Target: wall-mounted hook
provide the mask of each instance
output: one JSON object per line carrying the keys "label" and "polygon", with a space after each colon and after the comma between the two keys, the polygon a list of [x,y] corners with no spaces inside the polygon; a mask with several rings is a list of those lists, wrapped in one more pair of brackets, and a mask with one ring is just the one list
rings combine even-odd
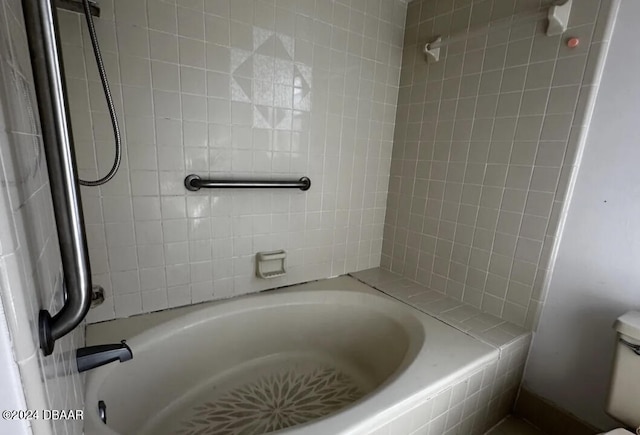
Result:
{"label": "wall-mounted hook", "polygon": [[428,62],[438,62],[440,58],[440,44],[442,40],[441,36],[438,36],[436,39],[426,44],[425,45],[423,51],[426,57]]}
{"label": "wall-mounted hook", "polygon": [[554,5],[549,8],[548,17],[549,22],[547,30],[547,35],[550,36],[560,35],[566,31],[569,21],[572,4],[572,0],[567,0],[562,4]]}

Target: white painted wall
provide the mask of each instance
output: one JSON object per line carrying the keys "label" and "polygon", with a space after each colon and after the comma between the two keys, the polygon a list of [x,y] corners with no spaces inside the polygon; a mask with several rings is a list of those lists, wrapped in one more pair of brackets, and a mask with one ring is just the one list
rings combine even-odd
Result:
{"label": "white painted wall", "polygon": [[[9,410],[21,410],[26,409],[24,394],[17,365],[13,356],[9,333],[1,299],[0,300],[0,393],[0,411]],[[26,420],[6,420],[0,417],[0,433],[7,434],[26,435],[32,433]]]}
{"label": "white painted wall", "polygon": [[640,15],[640,3],[636,0],[622,0],[587,140],[583,158],[542,317],[533,344],[525,376],[525,387],[586,421],[603,429],[619,426],[604,413],[615,334],[612,325],[615,319],[627,310],[640,309],[640,46],[637,42],[640,37],[640,29],[637,20]]}

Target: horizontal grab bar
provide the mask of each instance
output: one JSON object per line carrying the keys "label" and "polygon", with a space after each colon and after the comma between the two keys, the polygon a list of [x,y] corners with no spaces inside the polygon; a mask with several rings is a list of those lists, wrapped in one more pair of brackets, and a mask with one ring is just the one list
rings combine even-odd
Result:
{"label": "horizontal grab bar", "polygon": [[298,188],[303,191],[309,190],[311,186],[311,180],[307,177],[303,177],[298,180],[292,181],[265,180],[261,181],[243,180],[206,180],[195,174],[191,174],[186,177],[184,183],[186,188],[191,191],[197,191],[203,188]]}

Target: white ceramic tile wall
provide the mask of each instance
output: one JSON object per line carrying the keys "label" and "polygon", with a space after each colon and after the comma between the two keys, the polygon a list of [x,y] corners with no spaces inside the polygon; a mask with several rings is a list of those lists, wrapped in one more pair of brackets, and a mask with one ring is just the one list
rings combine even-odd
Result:
{"label": "white ceramic tile wall", "polygon": [[[84,344],[84,333],[82,328],[57,342],[53,355],[45,358],[40,351],[36,333],[37,315],[41,306],[57,313],[61,305],[61,264],[46,167],[40,133],[34,89],[21,5],[18,0],[0,2],[0,157],[2,165],[0,175],[0,294],[5,312],[5,318],[0,318],[0,323],[6,321],[13,346],[13,358],[20,372],[27,407],[31,409],[83,409],[83,383],[75,368],[72,351]],[[82,423],[62,420],[54,421],[35,420],[30,422],[34,434],[77,434],[82,432]],[[0,430],[3,434],[15,432]],[[2,376],[9,375],[3,371]]]}
{"label": "white ceramic tile wall", "polygon": [[[547,37],[544,32],[546,21],[512,21],[509,25],[495,27],[486,35],[455,42],[442,49],[440,62],[427,64],[421,50],[435,35],[456,35],[517,14],[526,14],[549,3],[537,0],[483,0],[465,1],[443,0],[417,0],[409,2],[382,257],[382,266],[510,322],[533,328],[544,298],[545,281],[557,235],[558,224],[585,125],[590,118],[593,91],[599,80],[604,25],[610,1],[590,0],[574,2],[568,31],[563,36]],[[565,43],[568,37],[580,37],[579,47],[570,50]]]}
{"label": "white ceramic tile wall", "polygon": [[448,296],[444,293],[432,290],[421,284],[381,268],[373,268],[368,270],[352,273],[353,277],[376,289],[405,303],[479,340],[496,347],[500,347],[506,345],[529,333],[524,328],[487,313],[483,313],[480,309]]}
{"label": "white ceramic tile wall", "polygon": [[369,285],[499,350],[496,360],[477,372],[468,375],[462,380],[455,380],[453,384],[373,433],[389,435],[401,434],[444,435],[462,434],[467,435],[484,433],[509,414],[515,403],[531,341],[532,333],[523,328],[481,311],[463,302],[448,297],[443,293],[428,289],[418,283],[381,268],[374,268],[354,273],[352,276]]}
{"label": "white ceramic tile wall", "polygon": [[[106,303],[89,313],[90,322],[121,317],[335,275],[379,265],[400,70],[406,4],[397,0],[282,1],[252,0],[101,0],[102,15],[96,24],[123,129],[126,149],[120,173],[106,187],[82,189],[94,281],[106,287]],[[64,11],[60,15],[78,164],[84,177],[93,178],[109,169],[113,155],[112,136],[85,25],[80,15]],[[312,181],[311,191],[237,191],[205,190],[198,193],[187,192],[182,182],[188,173],[219,177],[296,178],[306,174]],[[270,281],[254,279],[253,257],[256,252],[283,248],[288,251],[288,277]]]}
{"label": "white ceramic tile wall", "polygon": [[374,431],[371,435],[394,435],[398,434],[425,435],[453,435],[458,434],[471,435],[482,434],[503,419],[510,411],[517,394],[530,342],[530,333],[502,348],[499,358],[481,369],[454,383],[404,414],[391,421],[385,426]]}

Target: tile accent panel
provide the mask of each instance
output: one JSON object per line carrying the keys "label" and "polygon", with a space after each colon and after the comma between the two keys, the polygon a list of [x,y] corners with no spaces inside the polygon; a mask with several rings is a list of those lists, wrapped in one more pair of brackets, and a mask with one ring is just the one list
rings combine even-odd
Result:
{"label": "tile accent panel", "polygon": [[[124,134],[125,150],[121,172],[105,187],[82,189],[94,280],[106,288],[106,302],[90,313],[90,322],[111,319],[343,274],[379,265],[401,62],[406,3],[397,0],[279,1],[254,0],[100,0],[102,14],[96,25]],[[112,133],[83,18],[79,14],[60,12],[64,57],[78,162],[83,178],[94,178],[108,170],[112,161]],[[312,178],[310,192],[265,190],[259,191],[202,190],[196,193],[186,191],[182,182],[188,173],[214,177],[253,178]],[[288,276],[267,281],[254,278],[254,253],[286,248]]]}
{"label": "tile accent panel", "polygon": [[[51,356],[43,357],[39,349],[37,334],[38,310],[43,307],[57,313],[62,305],[62,271],[47,171],[37,111],[37,106],[21,4],[18,0],[0,2],[0,114],[0,296],[5,312],[0,322],[6,322],[12,345],[11,356],[18,368],[27,409],[83,409],[83,380],[75,370],[74,350],[84,345],[84,329],[80,328],[58,341]],[[82,433],[82,421],[46,421],[41,419],[28,422],[32,433],[65,435]],[[14,433],[13,428],[0,432]]]}
{"label": "tile accent panel", "polygon": [[[545,36],[546,19],[535,23],[508,18],[549,6],[547,1],[486,0],[458,1],[414,0],[408,7],[401,77],[381,266],[517,325],[533,328],[545,297],[545,283],[552,260],[560,219],[579,151],[592,111],[593,99],[600,77],[602,54],[606,52],[605,29],[611,1],[590,0],[574,2],[568,29],[564,36]],[[457,40],[442,49],[439,63],[427,63],[421,49],[438,34],[446,37],[504,22],[493,28],[486,35]],[[579,47],[570,50],[565,43],[568,36],[581,38]]]}

